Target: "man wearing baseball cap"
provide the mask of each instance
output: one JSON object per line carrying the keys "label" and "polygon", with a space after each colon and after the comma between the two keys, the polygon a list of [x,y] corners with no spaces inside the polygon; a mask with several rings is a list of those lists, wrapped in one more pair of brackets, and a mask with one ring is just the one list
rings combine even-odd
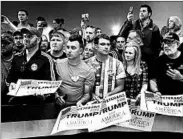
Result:
{"label": "man wearing baseball cap", "polygon": [[178,50],[180,44],[179,39],[179,37],[174,33],[168,33],[163,39],[163,48],[164,54],[158,58],[157,59],[155,65],[155,71],[153,77],[150,82],[151,82],[151,87],[152,91],[160,95],[178,95],[183,94],[183,53],[180,53],[182,52]]}
{"label": "man wearing baseball cap", "polygon": [[[39,47],[40,43],[40,38],[41,34],[34,28],[32,28],[28,29],[24,28],[19,31],[23,34],[23,44],[25,47],[25,51],[20,55],[15,56],[15,57],[12,62],[12,66],[10,70],[10,72],[8,76],[7,81],[9,84],[9,89],[10,91],[16,87],[16,82],[20,79],[26,79],[45,80],[55,80],[55,77],[53,69],[53,61],[51,57],[47,54],[46,53],[41,51]],[[43,101],[43,99],[40,99],[35,96],[30,96],[26,97],[15,97],[9,101],[13,104],[34,104],[39,103]]]}

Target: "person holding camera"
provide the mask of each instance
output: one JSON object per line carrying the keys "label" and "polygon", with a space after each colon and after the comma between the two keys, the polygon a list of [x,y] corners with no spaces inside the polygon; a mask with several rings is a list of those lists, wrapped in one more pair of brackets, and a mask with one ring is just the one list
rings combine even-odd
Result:
{"label": "person holding camera", "polygon": [[53,21],[53,27],[54,25],[53,31],[52,29],[49,33],[49,41],[51,38],[52,34],[59,31],[60,32],[63,34],[64,34],[66,42],[67,42],[70,36],[70,33],[65,29],[63,27],[65,20],[62,18],[55,18]]}
{"label": "person holding camera", "polygon": [[48,27],[47,26],[47,23],[45,18],[40,16],[39,17],[38,16],[36,20],[37,30],[39,30],[42,35],[44,28]]}
{"label": "person holding camera", "polygon": [[138,30],[142,35],[143,44],[145,44],[141,48],[143,60],[146,62],[149,68],[149,78],[153,72],[153,63],[155,58],[158,57],[161,49],[161,37],[159,29],[157,25],[153,23],[153,21],[151,18],[152,14],[152,10],[150,6],[148,5],[141,5],[139,15],[139,19],[135,21],[132,19],[134,19],[133,8],[131,9],[127,16],[127,20],[122,27],[119,33],[120,36],[124,36],[127,38],[128,35],[130,30]]}
{"label": "person holding camera", "polygon": [[180,43],[179,36],[175,33],[168,33],[163,39],[163,55],[156,59],[155,63],[155,68],[153,78],[150,80],[151,90],[152,91],[159,95],[182,95],[183,93],[183,53],[177,49],[180,47]]}

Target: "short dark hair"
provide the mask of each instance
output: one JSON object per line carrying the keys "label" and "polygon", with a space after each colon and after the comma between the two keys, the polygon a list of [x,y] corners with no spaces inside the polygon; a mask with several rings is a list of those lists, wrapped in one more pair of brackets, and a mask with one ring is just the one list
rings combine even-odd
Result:
{"label": "short dark hair", "polygon": [[78,41],[80,45],[81,46],[79,47],[84,49],[83,41],[82,40],[82,36],[78,35],[72,35],[69,37],[69,41],[73,42],[74,41]]}
{"label": "short dark hair", "polygon": [[40,16],[36,18],[37,23],[39,21],[46,21],[46,19],[44,17]]}
{"label": "short dark hair", "polygon": [[116,42],[119,37],[120,37],[125,39],[126,42],[126,39],[124,36],[117,35],[116,38]]}
{"label": "short dark hair", "polygon": [[98,44],[99,43],[99,39],[101,39],[102,38],[110,41],[109,35],[108,37],[106,34],[100,34],[102,35],[98,35],[98,36],[94,38],[94,44]]}
{"label": "short dark hair", "polygon": [[95,27],[91,25],[87,25],[86,27],[87,28],[85,29],[90,28],[94,29],[94,33],[96,33],[95,30],[96,32],[96,28]]}
{"label": "short dark hair", "polygon": [[54,22],[55,20],[57,24],[64,24],[65,20],[62,18],[57,18],[53,19]]}
{"label": "short dark hair", "polygon": [[28,11],[27,11],[23,9],[22,9],[18,11],[17,14],[17,16],[20,11],[22,12],[25,12],[27,16],[29,15]]}
{"label": "short dark hair", "polygon": [[142,4],[140,8],[147,8],[149,14],[150,12],[152,17],[152,10],[150,6],[145,4],[143,6]]}

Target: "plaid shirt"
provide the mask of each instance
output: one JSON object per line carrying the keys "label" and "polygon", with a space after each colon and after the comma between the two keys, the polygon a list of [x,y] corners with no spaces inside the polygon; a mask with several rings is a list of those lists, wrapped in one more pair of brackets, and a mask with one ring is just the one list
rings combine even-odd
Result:
{"label": "plaid shirt", "polygon": [[130,75],[126,70],[126,75],[127,77],[125,79],[125,85],[124,89],[126,92],[127,98],[135,99],[140,92],[143,84],[147,84],[148,80],[148,68],[146,63],[145,62],[141,62],[140,67],[142,71],[140,75],[134,74],[135,75]]}
{"label": "plaid shirt", "polygon": [[113,91],[115,87],[116,80],[121,78],[125,78],[126,76],[122,62],[110,56],[108,58],[105,62],[101,62],[97,60],[96,56],[94,56],[89,59],[85,60],[86,63],[94,70],[95,74],[95,94],[101,98],[103,98],[108,94],[106,93]]}

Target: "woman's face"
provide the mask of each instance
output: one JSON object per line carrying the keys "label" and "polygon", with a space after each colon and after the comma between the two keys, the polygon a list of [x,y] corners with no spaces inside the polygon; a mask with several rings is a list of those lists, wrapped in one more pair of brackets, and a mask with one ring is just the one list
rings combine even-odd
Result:
{"label": "woman's face", "polygon": [[170,17],[168,23],[168,27],[169,29],[173,29],[175,26],[174,19]]}
{"label": "woman's face", "polygon": [[135,55],[135,51],[133,47],[126,47],[125,52],[125,59],[127,62],[134,61]]}

